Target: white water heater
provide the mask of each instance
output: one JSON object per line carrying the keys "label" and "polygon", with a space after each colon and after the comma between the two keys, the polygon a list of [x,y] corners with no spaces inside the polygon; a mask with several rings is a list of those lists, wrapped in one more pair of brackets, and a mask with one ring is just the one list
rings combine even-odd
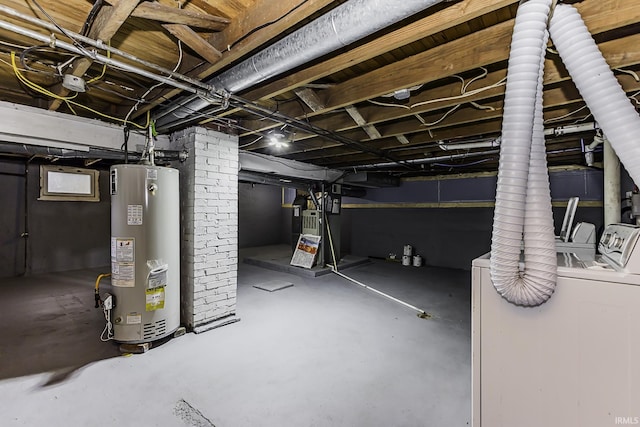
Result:
{"label": "white water heater", "polygon": [[113,337],[115,341],[134,344],[153,341],[170,335],[179,327],[180,317],[180,229],[179,206],[179,174],[176,169],[140,164],[127,164],[111,166],[111,262],[113,294],[115,298],[111,319],[113,323]]}

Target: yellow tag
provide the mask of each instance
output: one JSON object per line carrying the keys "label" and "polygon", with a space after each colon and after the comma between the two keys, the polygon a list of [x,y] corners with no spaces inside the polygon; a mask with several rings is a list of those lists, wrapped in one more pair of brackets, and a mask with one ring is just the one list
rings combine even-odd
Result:
{"label": "yellow tag", "polygon": [[153,311],[164,308],[165,295],[164,286],[159,288],[149,289],[145,291],[146,297],[146,311]]}

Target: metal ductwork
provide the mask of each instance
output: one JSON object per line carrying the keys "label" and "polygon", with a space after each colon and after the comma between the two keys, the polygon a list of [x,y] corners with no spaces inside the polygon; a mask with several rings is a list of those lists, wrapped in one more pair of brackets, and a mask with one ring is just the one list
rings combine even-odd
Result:
{"label": "metal ductwork", "polygon": [[[218,90],[230,93],[236,93],[350,44],[439,3],[444,0],[349,0],[277,42],[228,70],[206,81]],[[184,118],[209,106],[211,102],[195,95],[178,100],[178,107],[162,110],[156,116],[156,128],[162,131],[171,129],[174,125],[185,123]]]}

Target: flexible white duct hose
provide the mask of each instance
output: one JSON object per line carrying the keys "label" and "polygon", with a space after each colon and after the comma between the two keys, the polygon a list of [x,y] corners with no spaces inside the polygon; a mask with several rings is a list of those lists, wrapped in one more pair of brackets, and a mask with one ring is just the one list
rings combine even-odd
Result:
{"label": "flexible white duct hose", "polygon": [[621,160],[634,182],[640,183],[640,145],[637,140],[640,133],[640,118],[606,62],[576,9],[572,5],[559,4],[555,9],[549,28],[554,44],[580,93],[586,102],[591,112]]}
{"label": "flexible white duct hose", "polygon": [[[507,79],[502,130],[502,142],[496,196],[490,265],[493,284],[499,293],[509,301],[517,305],[534,306],[543,303],[551,296],[555,288],[557,263],[545,147],[544,142],[542,114],[542,77],[545,51],[548,38],[547,24],[551,0],[530,0],[520,5],[516,18],[512,40]],[[520,271],[520,250],[524,231],[525,265],[524,271]]]}
{"label": "flexible white duct hose", "polygon": [[[556,259],[548,179],[543,136],[542,107],[542,76],[547,35],[546,26],[551,0],[530,0],[519,7],[512,42],[505,100],[501,150],[491,255],[491,276],[496,290],[509,301],[517,305],[534,306],[545,302],[554,291],[556,279]],[[633,162],[640,157],[640,146],[632,139],[640,133],[640,117],[612,73],[576,9],[569,5],[559,4],[554,11],[549,30],[556,47],[572,78],[595,118],[621,159],[633,180],[640,183],[640,162]],[[525,269],[520,271],[520,244],[524,231]]]}

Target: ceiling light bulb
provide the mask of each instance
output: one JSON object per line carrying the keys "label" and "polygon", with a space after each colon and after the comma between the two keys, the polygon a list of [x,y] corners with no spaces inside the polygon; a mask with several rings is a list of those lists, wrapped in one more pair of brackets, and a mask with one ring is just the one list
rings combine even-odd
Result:
{"label": "ceiling light bulb", "polygon": [[283,132],[279,131],[273,131],[269,133],[268,137],[270,146],[274,146],[277,148],[289,146],[288,145],[286,141],[286,136]]}
{"label": "ceiling light bulb", "polygon": [[409,98],[410,96],[410,89],[402,89],[394,91],[393,95],[395,99],[400,100],[405,100]]}

